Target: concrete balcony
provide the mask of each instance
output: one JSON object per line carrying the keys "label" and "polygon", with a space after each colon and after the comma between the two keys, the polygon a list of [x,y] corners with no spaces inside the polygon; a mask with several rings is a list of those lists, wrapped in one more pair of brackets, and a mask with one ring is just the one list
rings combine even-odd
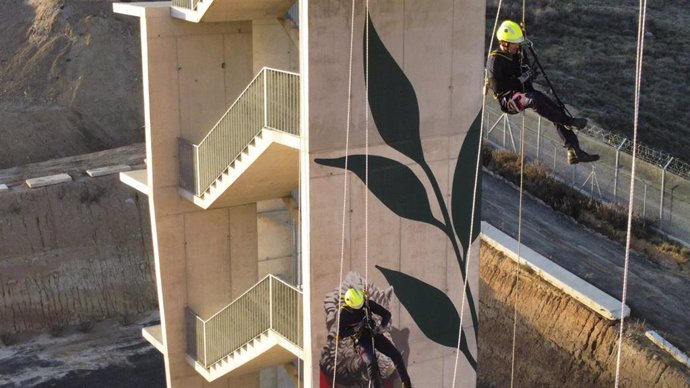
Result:
{"label": "concrete balcony", "polygon": [[286,16],[289,8],[293,5],[294,0],[172,0],[171,15],[176,18],[196,23],[203,22],[215,22],[249,20],[264,18],[281,18]]}

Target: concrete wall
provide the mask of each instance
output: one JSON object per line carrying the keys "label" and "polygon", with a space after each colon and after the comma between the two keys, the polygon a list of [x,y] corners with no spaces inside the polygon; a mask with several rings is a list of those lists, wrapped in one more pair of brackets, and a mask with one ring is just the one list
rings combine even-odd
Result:
{"label": "concrete wall", "polygon": [[[399,216],[366,189],[361,180],[351,173],[347,179],[344,226],[342,217],[344,181],[343,170],[314,163],[317,158],[338,158],[345,155],[351,5],[333,0],[309,4],[309,71],[310,223],[312,359],[314,386],[320,377],[319,362],[323,348],[329,344],[324,302],[326,294],[338,288],[341,246],[344,227],[344,273],[357,272],[380,289],[387,289],[390,283],[374,265],[401,272],[426,283],[447,296],[459,314],[462,296],[462,282],[457,259],[449,237],[436,226]],[[371,12],[373,24],[383,43],[414,89],[419,111],[419,126],[424,162],[412,159],[384,142],[371,115],[369,119],[369,154],[388,158],[408,167],[423,188],[427,198],[410,196],[398,212],[411,208],[423,209],[427,200],[434,218],[445,223],[440,203],[450,204],[452,184],[459,152],[470,126],[480,110],[483,60],[484,1],[440,1],[373,1]],[[393,337],[398,347],[407,351],[404,355],[414,385],[451,387],[455,369],[455,346],[444,346],[426,336],[407,308],[400,303],[399,288],[390,302],[394,329]],[[352,118],[350,138],[350,154],[364,154],[366,124],[364,97],[363,49],[364,13],[363,4],[357,3],[354,30]],[[460,354],[455,386],[474,386],[475,373],[465,357]],[[470,253],[470,287],[477,304],[478,250],[475,246]],[[476,341],[467,306],[464,311],[463,326],[469,338],[469,349],[476,359]],[[385,195],[404,197],[415,190],[391,181]],[[382,91],[385,98],[396,99],[398,91]],[[390,107],[390,116],[408,114],[403,110]],[[432,175],[438,183],[438,190],[434,189],[430,179]],[[441,322],[450,318],[441,314],[436,319]],[[416,305],[432,302],[415,300]]]}
{"label": "concrete wall", "polygon": [[203,210],[178,195],[178,179],[177,138],[182,137],[196,143],[206,134],[253,77],[251,22],[195,24],[170,18],[169,4],[151,4],[124,8],[141,19],[148,173],[149,199],[163,342],[165,349],[166,376],[168,387],[253,387],[259,384],[259,372],[240,377],[220,379],[209,385],[186,361],[185,307],[190,307],[203,318],[208,318],[258,281],[258,253],[256,204],[227,208]]}
{"label": "concrete wall", "polygon": [[253,71],[256,75],[264,66],[286,71],[299,72],[299,48],[296,42],[292,40],[288,32],[290,25],[284,25],[281,20],[273,18],[259,19],[252,21],[252,32],[253,54],[254,62]]}

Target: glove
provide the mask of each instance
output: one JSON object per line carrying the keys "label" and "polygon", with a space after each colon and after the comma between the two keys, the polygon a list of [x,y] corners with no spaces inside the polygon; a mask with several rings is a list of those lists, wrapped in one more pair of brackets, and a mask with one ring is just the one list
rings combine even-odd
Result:
{"label": "glove", "polygon": [[529,68],[521,74],[518,78],[519,81],[523,84],[524,84],[531,81],[536,78],[539,73],[536,69]]}

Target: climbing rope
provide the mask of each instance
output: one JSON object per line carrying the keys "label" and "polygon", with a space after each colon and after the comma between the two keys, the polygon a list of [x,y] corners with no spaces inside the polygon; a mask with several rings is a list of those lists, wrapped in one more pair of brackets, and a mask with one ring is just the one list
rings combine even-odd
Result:
{"label": "climbing rope", "polygon": [[[345,148],[344,174],[343,179],[343,198],[342,211],[341,234],[341,243],[340,258],[339,275],[338,298],[336,302],[336,333],[339,332],[340,322],[340,303],[342,297],[343,268],[345,249],[345,232],[347,208],[348,175],[349,144],[351,117],[352,78],[353,49],[354,33],[355,0],[352,0],[351,21],[350,27],[351,31],[350,36],[349,62],[348,77],[348,85],[346,123]],[[338,357],[338,346],[339,342],[336,334],[334,356],[334,360],[332,384],[332,388],[335,388]]]}
{"label": "climbing rope", "polygon": [[[517,316],[519,297],[519,287],[520,283],[519,278],[521,270],[520,264],[521,254],[522,219],[523,209],[524,177],[524,143],[525,123],[526,117],[524,109],[522,112],[522,126],[520,136],[520,179],[519,196],[518,219],[517,252],[517,259],[515,267],[514,288],[514,297],[513,326],[512,339],[511,362],[511,378],[510,387],[514,388],[515,372],[517,332]],[[522,7],[522,22],[521,26],[523,30],[523,35],[526,34],[526,0],[523,0]],[[524,51],[522,56],[524,60]],[[537,60],[535,54],[535,62]]]}
{"label": "climbing rope", "polygon": [[521,243],[522,222],[524,175],[524,144],[525,122],[525,114],[523,110],[522,115],[522,126],[520,144],[520,179],[519,198],[518,221],[518,235],[517,240],[518,244],[517,251],[517,260],[515,268],[514,305],[512,342],[511,363],[511,388],[514,386],[515,362],[517,323],[517,309],[519,298],[519,277],[520,273]]}
{"label": "climbing rope", "polygon": [[635,184],[637,140],[639,112],[640,94],[643,58],[645,25],[646,15],[646,0],[640,0],[640,7],[638,24],[637,47],[636,72],[635,86],[633,139],[632,156],[631,180],[629,196],[628,216],[625,255],[623,281],[621,303],[621,318],[617,353],[615,379],[615,387],[619,387],[623,335],[625,318],[624,313],[627,295],[628,274],[630,257],[630,250],[634,197],[634,190]]}
{"label": "climbing rope", "polygon": [[[473,192],[472,207],[470,221],[470,229],[467,243],[467,247],[465,261],[465,277],[463,285],[458,338],[456,349],[452,384],[452,388],[455,388],[456,383],[459,358],[463,329],[464,313],[469,276],[469,266],[471,255],[472,241],[472,237],[474,233],[474,222],[476,207],[479,177],[481,166],[481,148],[482,144],[480,135],[480,141],[478,142],[477,157],[475,169],[475,176],[473,188]],[[484,84],[482,94],[482,105],[480,123],[480,132],[484,127],[484,121],[486,109],[486,89],[488,76],[485,68]],[[503,0],[499,0],[497,11],[494,22],[488,51],[487,60],[488,60],[493,47],[493,38],[496,33],[497,26]]]}
{"label": "climbing rope", "polygon": [[365,290],[368,286],[368,250],[369,246],[368,241],[369,216],[368,212],[369,208],[368,204],[369,196],[369,120],[369,101],[368,97],[370,72],[369,71],[369,19],[369,0],[366,0],[365,5],[365,61],[366,73],[364,97],[365,127],[365,210]]}

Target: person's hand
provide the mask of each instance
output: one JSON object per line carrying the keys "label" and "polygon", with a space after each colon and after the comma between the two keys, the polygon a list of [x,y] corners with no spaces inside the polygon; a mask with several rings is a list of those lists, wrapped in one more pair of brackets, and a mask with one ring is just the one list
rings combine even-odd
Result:
{"label": "person's hand", "polygon": [[536,69],[529,68],[523,72],[518,78],[519,81],[523,84],[524,84],[531,81],[535,79],[539,73]]}

